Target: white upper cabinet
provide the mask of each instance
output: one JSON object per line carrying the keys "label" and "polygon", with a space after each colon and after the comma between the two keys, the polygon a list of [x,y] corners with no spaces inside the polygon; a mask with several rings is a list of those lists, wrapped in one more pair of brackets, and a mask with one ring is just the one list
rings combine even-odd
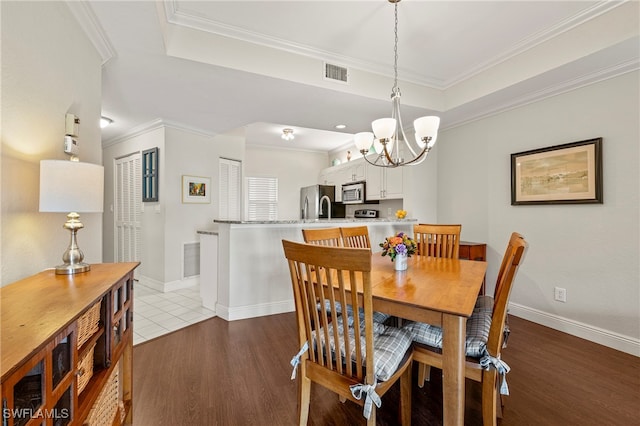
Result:
{"label": "white upper cabinet", "polygon": [[366,200],[403,199],[404,178],[403,167],[391,168],[378,167],[370,165],[361,158],[340,165],[327,168],[321,171],[319,177],[319,184],[326,185],[335,185],[335,199],[338,203],[342,201],[342,185],[351,182],[366,181]]}
{"label": "white upper cabinet", "polygon": [[338,203],[342,201],[342,185],[351,182],[364,181],[366,178],[366,167],[363,159],[358,159],[340,165],[327,168],[321,171],[319,177],[319,184],[326,185],[335,185],[335,199]]}
{"label": "white upper cabinet", "polygon": [[403,198],[403,167],[389,168],[367,165],[366,176],[366,200],[397,199]]}

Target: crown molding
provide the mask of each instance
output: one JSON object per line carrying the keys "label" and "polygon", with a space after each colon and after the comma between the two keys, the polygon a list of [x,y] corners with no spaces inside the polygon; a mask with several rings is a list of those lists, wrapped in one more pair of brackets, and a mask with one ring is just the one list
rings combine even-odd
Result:
{"label": "crown molding", "polygon": [[465,118],[457,121],[449,121],[447,125],[440,130],[448,130],[457,127],[511,110],[530,104],[577,89],[594,84],[632,72],[640,70],[640,59],[636,58],[631,60],[589,73],[540,90],[533,91],[513,98],[508,102],[501,103],[491,108],[484,107],[480,108],[482,112],[473,112],[464,114]]}
{"label": "crown molding", "polygon": [[439,88],[445,90],[490,69],[535,47],[575,28],[582,24],[608,12],[620,6],[629,0],[619,1],[621,2],[602,1],[584,10],[579,13],[560,22],[553,27],[544,30],[530,36],[514,44],[511,48],[500,55],[478,64],[461,74],[453,77],[445,81]]}
{"label": "crown molding", "polygon": [[[350,68],[354,68],[382,76],[389,76],[389,66],[373,61],[365,61],[281,39],[269,36],[212,20],[195,14],[187,9],[179,7],[178,0],[164,0],[164,6],[166,21],[172,24],[210,33],[303,56],[334,63]],[[521,54],[582,24],[614,9],[629,1],[625,0],[617,2],[603,0],[579,13],[560,22],[555,26],[541,31],[514,44],[510,49],[495,57],[478,64],[461,74],[445,80],[423,75],[406,69],[400,69],[404,81],[429,87],[435,89],[444,90],[456,85],[497,65]]]}
{"label": "crown molding", "polygon": [[102,147],[105,148],[121,143],[125,142],[132,138],[136,137],[161,128],[170,128],[194,134],[205,137],[215,137],[217,134],[193,127],[188,126],[180,123],[165,120],[158,118],[149,122],[142,124],[131,129],[127,132],[119,136],[102,141]]}
{"label": "crown molding", "polygon": [[80,1],[66,0],[65,2],[74,17],[98,52],[102,60],[102,66],[111,59],[116,56],[116,52],[99,22],[88,2]]}
{"label": "crown molding", "polygon": [[[178,8],[178,0],[164,0],[164,6],[165,16],[168,23],[230,38],[311,58],[340,65],[349,68],[353,68],[379,75],[389,77],[389,66],[372,61],[365,61],[308,46],[283,39],[272,37],[262,34],[219,22],[196,15],[185,9]],[[418,84],[437,89],[444,85],[442,80],[400,68],[399,70],[403,76],[402,81]]]}

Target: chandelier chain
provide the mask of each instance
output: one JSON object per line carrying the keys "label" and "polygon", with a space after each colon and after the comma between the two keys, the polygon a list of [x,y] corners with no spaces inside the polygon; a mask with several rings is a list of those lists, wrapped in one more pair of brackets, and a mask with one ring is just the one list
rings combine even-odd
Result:
{"label": "chandelier chain", "polygon": [[394,35],[395,35],[394,48],[394,89],[398,88],[398,4],[397,2],[394,4],[395,8]]}

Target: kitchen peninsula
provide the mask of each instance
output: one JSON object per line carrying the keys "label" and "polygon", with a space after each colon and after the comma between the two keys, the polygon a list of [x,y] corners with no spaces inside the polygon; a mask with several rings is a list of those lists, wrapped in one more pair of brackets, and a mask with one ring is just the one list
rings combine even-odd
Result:
{"label": "kitchen peninsula", "polygon": [[201,242],[201,274],[200,281],[203,306],[215,310],[218,316],[228,321],[287,312],[295,310],[289,274],[281,243],[283,239],[302,242],[302,228],[325,228],[329,227],[368,226],[373,251],[378,251],[378,245],[385,238],[398,232],[405,232],[413,234],[413,225],[417,223],[417,219],[362,219],[345,218],[337,219],[264,221],[236,221],[214,220],[214,229],[198,231]]}

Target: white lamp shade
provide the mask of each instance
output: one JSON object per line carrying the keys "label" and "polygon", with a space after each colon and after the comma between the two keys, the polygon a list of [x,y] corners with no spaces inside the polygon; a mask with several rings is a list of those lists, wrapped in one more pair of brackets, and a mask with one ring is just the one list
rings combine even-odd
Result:
{"label": "white lamp shade", "polygon": [[66,212],[87,213],[103,211],[104,172],[103,166],[87,163],[64,160],[41,160],[40,165],[40,187],[39,212]]}
{"label": "white lamp shade", "polygon": [[392,137],[395,131],[396,127],[396,119],[392,118],[382,118],[372,122],[372,129],[374,134],[376,138],[381,139],[388,139]]}
{"label": "white lamp shade", "polygon": [[373,141],[374,137],[373,132],[362,132],[354,134],[354,142],[359,152],[360,151],[369,151]]}
{"label": "white lamp shade", "polygon": [[438,127],[439,129],[440,118],[436,116],[427,116],[416,119],[414,122],[414,128],[416,133],[420,139],[424,137],[433,137],[437,135]]}

